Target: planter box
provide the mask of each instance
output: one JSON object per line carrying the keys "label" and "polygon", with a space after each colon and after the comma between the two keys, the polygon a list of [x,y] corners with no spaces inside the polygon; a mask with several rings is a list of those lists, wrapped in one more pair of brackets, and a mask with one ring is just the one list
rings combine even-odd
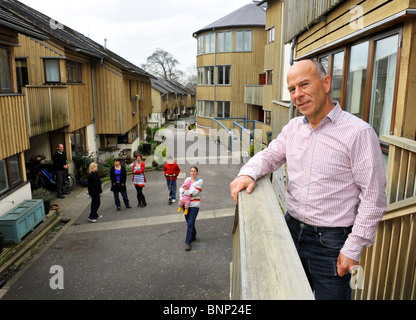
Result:
{"label": "planter box", "polygon": [[37,225],[41,222],[46,220],[43,200],[37,199],[33,199],[31,200],[25,200],[7,212],[7,213],[0,217],[0,230],[4,235],[4,243],[17,243],[21,242],[21,239]]}

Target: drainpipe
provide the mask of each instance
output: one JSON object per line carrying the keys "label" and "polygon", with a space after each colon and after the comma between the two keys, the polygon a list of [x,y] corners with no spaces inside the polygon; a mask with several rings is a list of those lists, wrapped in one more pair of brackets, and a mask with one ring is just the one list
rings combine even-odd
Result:
{"label": "drainpipe", "polygon": [[[295,44],[297,40],[297,36],[295,36],[292,40],[290,55],[290,65],[292,66],[294,62],[294,52]],[[291,99],[290,104],[290,115],[289,119],[290,119],[294,118],[293,113],[294,109],[294,105]]]}

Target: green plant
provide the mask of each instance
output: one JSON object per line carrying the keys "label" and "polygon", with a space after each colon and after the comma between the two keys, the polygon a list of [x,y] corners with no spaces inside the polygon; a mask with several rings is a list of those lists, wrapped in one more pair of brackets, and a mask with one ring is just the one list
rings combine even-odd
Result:
{"label": "green plant", "polygon": [[88,151],[84,150],[77,150],[72,160],[76,169],[76,178],[78,182],[80,182],[88,177],[89,164],[95,161],[95,154],[93,153],[90,154]]}
{"label": "green plant", "polygon": [[47,189],[43,188],[39,188],[34,190],[33,190],[32,194],[32,198],[35,199],[41,199],[46,202],[47,201],[52,201],[54,198],[51,193]]}

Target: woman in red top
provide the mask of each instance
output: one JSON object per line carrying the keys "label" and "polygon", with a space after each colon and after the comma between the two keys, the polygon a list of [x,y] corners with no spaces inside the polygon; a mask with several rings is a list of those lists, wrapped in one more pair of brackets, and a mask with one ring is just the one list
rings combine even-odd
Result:
{"label": "woman in red top", "polygon": [[140,154],[136,154],[136,161],[133,165],[133,170],[132,168],[133,176],[132,180],[135,186],[137,193],[138,207],[144,207],[147,205],[146,202],[145,197],[143,194],[142,190],[145,186],[146,180],[144,172],[145,170],[145,164],[142,160],[142,156]]}
{"label": "woman in red top", "polygon": [[169,190],[169,199],[171,199],[173,203],[174,202],[176,201],[176,191],[177,187],[176,182],[178,176],[180,172],[180,169],[176,162],[174,162],[172,157],[168,157],[167,163],[165,164],[164,169],[164,174],[166,178],[168,190]]}

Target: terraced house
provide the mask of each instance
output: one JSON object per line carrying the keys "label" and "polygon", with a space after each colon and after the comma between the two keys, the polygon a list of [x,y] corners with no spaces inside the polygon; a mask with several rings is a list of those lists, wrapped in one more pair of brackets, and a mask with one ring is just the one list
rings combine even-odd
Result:
{"label": "terraced house", "polygon": [[[69,160],[74,152],[80,149],[96,153],[98,159],[103,159],[109,155],[125,151],[129,157],[133,151],[137,150],[140,140],[144,138],[146,122],[151,111],[151,82],[152,76],[103,46],[74,30],[15,0],[9,0],[0,2],[0,8],[13,18],[22,21],[43,36],[35,37],[23,32],[15,33],[16,46],[5,48],[4,59],[8,58],[10,77],[9,85],[4,87],[11,97],[7,99],[7,106],[3,106],[4,112],[10,113],[14,108],[12,103],[18,103],[22,109],[20,118],[1,128],[10,128],[7,133],[14,139],[1,139],[5,141],[22,140],[19,150],[14,150],[16,143],[11,143],[12,150],[0,157],[2,159],[18,155],[20,172],[26,172],[25,162],[29,164],[32,156],[44,155],[47,161],[51,159],[58,143],[63,143]],[[15,185],[9,183],[10,187],[2,190],[2,198],[19,188],[19,182]],[[12,202],[1,200],[0,213],[6,211]],[[30,193],[25,192],[19,198],[30,198]],[[20,180],[23,185],[27,178],[23,174]],[[70,172],[75,169],[71,165]]]}

